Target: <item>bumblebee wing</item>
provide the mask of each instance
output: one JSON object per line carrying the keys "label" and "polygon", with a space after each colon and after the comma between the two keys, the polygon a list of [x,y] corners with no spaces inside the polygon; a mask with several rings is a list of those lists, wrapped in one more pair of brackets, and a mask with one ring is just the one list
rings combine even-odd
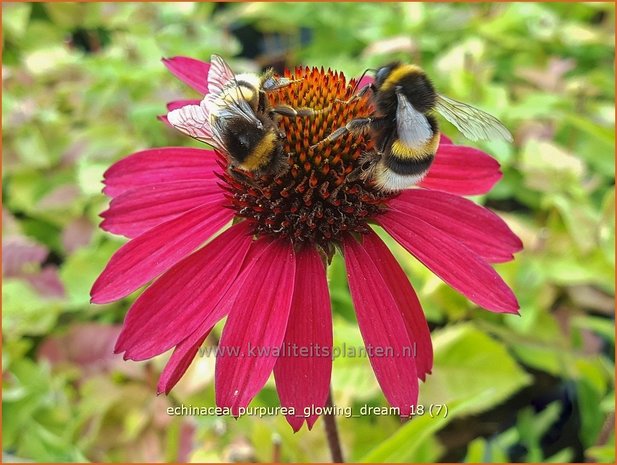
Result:
{"label": "bumblebee wing", "polygon": [[260,120],[256,116],[251,106],[246,100],[233,98],[232,102],[225,105],[220,108],[216,115],[217,120],[231,119],[240,117],[257,126],[261,126],[262,124]]}
{"label": "bumblebee wing", "polygon": [[506,127],[495,117],[483,111],[459,101],[438,94],[435,109],[439,113],[447,120],[455,126],[464,136],[473,141],[480,140],[488,140],[501,138],[509,142],[513,141],[512,136]]}
{"label": "bumblebee wing", "polygon": [[405,96],[401,92],[397,92],[398,103],[396,115],[398,136],[403,143],[411,147],[418,147],[424,144],[434,135],[428,120],[425,115],[415,109]]}
{"label": "bumblebee wing", "polygon": [[172,111],[167,114],[167,119],[171,125],[183,133],[198,140],[212,145],[216,145],[216,141],[209,123],[209,117],[204,108],[200,105],[188,105]]}
{"label": "bumblebee wing", "polygon": [[208,89],[209,95],[217,96],[222,92],[224,88],[230,81],[234,80],[235,76],[228,64],[219,55],[213,54],[211,57],[210,68],[208,74]]}

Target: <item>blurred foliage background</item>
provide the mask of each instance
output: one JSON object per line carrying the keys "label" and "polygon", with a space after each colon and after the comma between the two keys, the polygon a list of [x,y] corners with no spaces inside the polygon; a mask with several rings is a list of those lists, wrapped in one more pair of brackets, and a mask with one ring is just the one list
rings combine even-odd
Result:
{"label": "blurred foliage background", "polygon": [[[166,414],[167,405],[213,405],[213,359],[199,358],[169,397],[155,395],[156,380],[168,355],[143,363],[125,362],[112,354],[112,346],[132,297],[114,305],[90,306],[88,292],[92,282],[123,240],[98,230],[98,214],[107,207],[100,183],[102,172],[120,157],[150,146],[195,145],[156,120],[166,101],[197,96],[167,73],[159,58],[181,54],[207,60],[212,52],[225,56],[237,71],[306,64],[341,69],[350,77],[395,58],[422,64],[441,92],[480,107],[498,116],[515,133],[514,145],[498,142],[476,144],[500,160],[505,176],[489,196],[477,200],[498,211],[524,240],[525,250],[513,262],[498,267],[521,301],[521,316],[501,316],[482,311],[444,285],[399,248],[392,244],[419,294],[432,328],[436,359],[433,374],[421,388],[420,403],[448,404],[448,419],[423,416],[404,424],[391,415],[337,419],[347,460],[389,462],[614,461],[614,4],[605,3],[575,4],[361,4],[250,4],[49,4],[3,4],[3,212],[3,412],[4,460],[71,461],[270,461],[278,447],[281,461],[329,461],[321,419],[312,430],[294,434],[283,418],[172,417]],[[338,406],[386,405],[366,358],[335,360],[332,384]],[[340,259],[330,269],[336,343],[361,344]],[[254,405],[279,405],[271,382],[254,401]],[[466,143],[449,125],[444,133]]]}

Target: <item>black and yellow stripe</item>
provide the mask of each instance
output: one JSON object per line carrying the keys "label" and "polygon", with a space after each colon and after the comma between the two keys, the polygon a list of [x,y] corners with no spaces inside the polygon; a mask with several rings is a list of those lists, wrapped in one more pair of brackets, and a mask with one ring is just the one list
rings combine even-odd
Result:
{"label": "black and yellow stripe", "polygon": [[273,130],[264,134],[262,138],[253,146],[244,160],[240,165],[240,167],[246,170],[251,171],[257,170],[265,166],[270,163],[275,151],[277,144],[277,135]]}
{"label": "black and yellow stripe", "polygon": [[394,67],[387,77],[384,81],[379,88],[380,91],[385,91],[390,90],[397,86],[401,85],[401,83],[410,78],[418,76],[425,76],[424,72],[421,68],[416,65],[410,64],[405,65],[401,65]]}

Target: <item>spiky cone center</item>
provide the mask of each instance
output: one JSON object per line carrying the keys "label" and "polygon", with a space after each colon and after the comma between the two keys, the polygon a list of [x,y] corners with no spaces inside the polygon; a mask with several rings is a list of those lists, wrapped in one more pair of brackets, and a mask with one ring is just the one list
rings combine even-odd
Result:
{"label": "spiky cone center", "polygon": [[385,203],[392,195],[379,191],[365,175],[367,154],[373,152],[373,143],[368,134],[347,134],[334,141],[322,143],[315,148],[310,148],[353,119],[367,117],[374,111],[368,95],[348,103],[354,92],[355,80],[348,82],[342,74],[315,68],[298,68],[292,73],[286,71],[285,76],[298,81],[267,95],[272,105],[288,105],[294,108],[309,108],[320,112],[309,117],[280,117],[278,124],[285,137],[283,141],[284,150],[288,155],[289,169],[281,175],[257,177],[249,173],[233,169],[225,173],[224,179],[228,186],[228,197],[236,215],[251,222],[256,236],[264,235],[290,239],[297,247],[308,245],[320,247],[326,256],[331,257],[335,246],[346,233],[367,233],[367,222],[385,209]]}

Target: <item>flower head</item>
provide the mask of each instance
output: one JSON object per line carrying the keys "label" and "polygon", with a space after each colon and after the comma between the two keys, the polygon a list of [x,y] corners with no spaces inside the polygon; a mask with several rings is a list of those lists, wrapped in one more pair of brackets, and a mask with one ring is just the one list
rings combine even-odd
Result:
{"label": "flower head", "polygon": [[[372,149],[371,136],[350,134],[314,148],[310,148],[353,118],[369,116],[373,109],[368,97],[347,104],[355,86],[339,73],[299,67],[287,75],[298,82],[267,95],[271,103],[322,110],[307,118],[281,117],[278,121],[289,168],[279,175],[257,175],[228,166],[226,155],[219,150],[171,147],[141,151],[118,162],[105,173],[105,193],[113,199],[101,225],[105,230],[130,237],[130,241],[116,252],[92,288],[92,302],[103,303],[122,298],[151,282],[129,310],[115,349],[128,359],[144,360],[175,348],[159,382],[159,392],[169,392],[185,371],[215,324],[227,315],[217,354],[215,385],[217,405],[237,411],[250,403],[273,371],[281,404],[297,411],[287,419],[296,431],[306,421],[311,428],[317,417],[302,418],[304,407],[324,405],[328,396],[332,361],[332,317],[325,268],[337,249],[343,254],[359,327],[367,346],[391,348],[390,356],[369,357],[386,399],[406,417],[417,400],[419,383],[432,369],[432,349],[429,330],[417,296],[404,272],[372,226],[378,224],[415,257],[455,289],[483,308],[498,312],[517,313],[518,301],[490,264],[509,261],[522,244],[498,216],[461,196],[487,193],[501,175],[497,161],[476,149],[454,145],[443,135],[429,174],[414,188],[397,193],[380,191],[363,173],[367,167],[363,154]],[[181,56],[163,61],[175,75],[204,95],[208,92],[208,64]],[[170,111],[200,101],[170,102]],[[416,357],[403,355],[416,346]],[[293,347],[312,350],[291,353]]]}
{"label": "flower head", "polygon": [[283,142],[283,150],[290,155],[288,159],[289,168],[283,175],[255,177],[250,173],[227,170],[224,176],[231,204],[238,217],[247,219],[255,235],[290,240],[296,248],[315,247],[329,258],[334,254],[334,244],[340,244],[345,236],[351,233],[365,234],[369,232],[368,221],[385,210],[385,201],[392,196],[378,191],[376,187],[361,179],[363,154],[373,149],[372,142],[367,136],[350,134],[334,143],[324,144],[317,149],[310,148],[327,137],[330,132],[356,117],[368,115],[372,110],[368,97],[349,104],[339,102],[351,98],[355,82],[347,83],[343,74],[315,69],[299,68],[289,77],[300,82],[268,95],[272,105],[283,104],[320,110],[330,106],[329,111],[317,114],[314,118],[282,117],[279,124],[281,130],[286,136]]}

